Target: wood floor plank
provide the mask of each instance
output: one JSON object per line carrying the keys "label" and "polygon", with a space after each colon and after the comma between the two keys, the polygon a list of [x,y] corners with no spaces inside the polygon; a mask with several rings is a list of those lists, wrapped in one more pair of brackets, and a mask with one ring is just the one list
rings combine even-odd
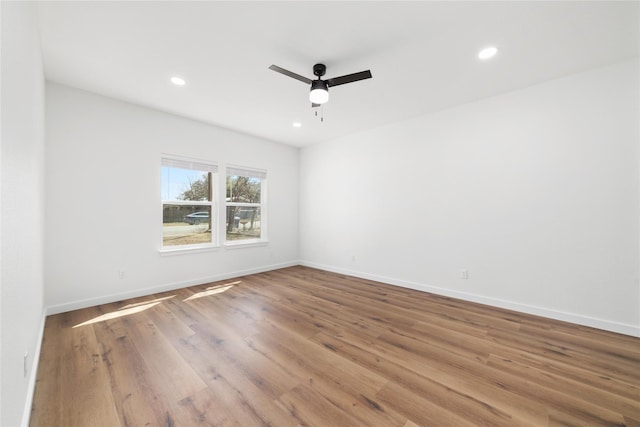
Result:
{"label": "wood floor plank", "polygon": [[153,322],[148,321],[135,324],[130,330],[130,339],[135,342],[149,372],[148,381],[153,383],[153,389],[162,390],[165,397],[169,402],[180,401],[205,388],[205,384],[193,370],[189,363],[184,360]]}
{"label": "wood floor plank", "polygon": [[228,410],[217,397],[211,388],[207,387],[180,401],[172,404],[172,411],[175,415],[175,427],[180,426],[189,427],[193,426],[224,427],[243,427],[233,416],[233,411]]}
{"label": "wood floor plank", "polygon": [[[492,351],[487,362],[489,366],[493,366],[506,372],[512,372],[524,379],[544,386],[563,390],[569,394],[582,391],[595,404],[600,404],[604,401],[608,402],[607,406],[612,408],[624,415],[628,415],[636,418],[640,415],[636,403],[640,395],[637,388],[626,388],[627,396],[609,392],[609,387],[613,381],[608,377],[605,381],[601,374],[594,376],[600,380],[592,381],[593,385],[586,382],[584,376],[579,377],[567,378],[566,371],[572,372],[568,368],[577,364],[563,362],[565,369],[561,372],[549,372],[548,357],[544,366],[532,364],[530,360],[524,361],[513,360],[510,356],[521,353],[520,349],[499,344],[491,340],[483,339],[472,334],[462,334],[453,330],[446,330],[436,325],[428,325],[420,322],[412,329],[421,331],[420,339],[427,338],[428,342],[447,341],[443,343],[458,354],[465,354],[469,357],[476,357],[482,352],[483,360],[487,360],[486,353]],[[542,344],[533,339],[531,345],[539,346],[540,354],[550,348],[557,348],[559,344],[546,342]],[[599,372],[596,366],[592,366],[593,371]],[[635,373],[629,372],[628,376],[633,377]],[[619,386],[617,390],[623,390]]]}
{"label": "wood floor plank", "polygon": [[441,406],[466,415],[473,420],[490,419],[492,425],[502,425],[541,426],[546,419],[545,406],[519,397],[503,389],[469,375],[455,367],[448,369],[436,364],[431,360],[427,363],[420,359],[411,357],[407,354],[390,352],[388,349],[379,347],[373,342],[362,341],[358,336],[344,334],[339,338],[324,336],[324,340],[331,342],[336,351],[358,361],[363,366],[388,378],[392,381],[417,394],[424,396],[429,395],[431,401]]}
{"label": "wood floor plank", "polygon": [[193,335],[195,332],[184,322],[177,316],[173,312],[169,303],[165,303],[152,308],[154,310],[148,310],[145,314],[157,327],[162,332],[164,336],[172,342],[176,342],[183,338]]}
{"label": "wood floor plank", "polygon": [[617,356],[608,351],[586,351],[575,348],[563,342],[539,338],[523,332],[512,332],[508,334],[502,331],[491,330],[489,335],[496,343],[503,344],[529,351],[533,351],[538,354],[543,354],[550,359],[574,365],[589,366],[596,372],[607,373],[610,377],[625,378],[636,384],[640,381],[640,372],[637,368],[637,359],[627,356]]}
{"label": "wood floor plank", "polygon": [[494,367],[502,371],[511,373],[528,382],[552,389],[559,392],[569,395],[573,394],[589,402],[594,405],[603,406],[621,414],[623,417],[640,418],[640,408],[637,404],[637,399],[631,399],[621,396],[613,394],[605,390],[587,385],[575,380],[570,380],[558,375],[548,373],[542,370],[535,368],[495,355],[491,355],[488,362],[488,366]]}
{"label": "wood floor plank", "polygon": [[[67,394],[61,398],[71,404],[60,406],[64,414],[61,420],[61,424],[71,426],[85,426],[92,425],[96,419],[100,419],[105,425],[117,422],[118,416],[108,380],[108,372],[100,352],[98,342],[92,327],[71,329],[66,351],[63,357],[65,369],[60,373],[63,381],[58,392]],[[92,408],[92,413],[86,412],[86,404]],[[66,385],[64,381],[72,380],[71,384]]]}
{"label": "wood floor plank", "polygon": [[36,378],[36,388],[40,396],[47,396],[40,402],[37,412],[32,406],[31,419],[31,425],[52,426],[61,425],[60,409],[63,407],[62,393],[59,393],[60,388],[63,353],[60,349],[66,339],[61,319],[64,315],[58,314],[46,318],[41,349],[41,353],[39,363],[40,366],[47,366],[46,377],[41,374],[40,368]]}
{"label": "wood floor plank", "polygon": [[180,351],[193,361],[194,367],[200,374],[202,379],[220,401],[241,425],[246,426],[257,425],[294,426],[300,423],[298,419],[291,417],[254,383],[227,358],[222,353],[228,351],[224,348],[224,342],[212,342],[196,335],[185,340]]}
{"label": "wood floor plank", "polygon": [[572,394],[565,394],[557,391],[553,388],[539,385],[538,386],[522,379],[518,376],[490,366],[473,359],[424,342],[403,336],[388,334],[380,337],[381,341],[395,347],[411,349],[409,353],[404,353],[399,357],[409,360],[421,355],[428,355],[432,364],[446,370],[459,370],[461,375],[474,376],[491,384],[505,388],[515,394],[525,397],[533,402],[539,402],[552,407],[560,408],[566,412],[579,415],[585,422],[604,425],[622,425],[622,415],[599,405],[588,405]]}
{"label": "wood floor plank", "polygon": [[[383,408],[374,401],[377,390],[384,384],[385,380],[377,376],[373,377],[369,374],[363,377],[361,368],[355,365],[362,373],[351,373],[336,369],[336,374],[326,375],[331,371],[323,368],[328,364],[337,363],[345,364],[346,360],[342,361],[331,358],[327,360],[320,360],[310,357],[304,347],[297,347],[300,343],[293,343],[283,344],[278,338],[278,334],[271,335],[259,334],[249,339],[249,345],[256,351],[262,352],[275,361],[282,364],[282,368],[290,375],[299,379],[316,393],[336,407],[351,413],[353,417],[361,421],[357,425],[401,425],[400,421],[404,422],[404,417],[387,408]],[[352,366],[349,361],[346,366]],[[374,407],[375,411],[369,409]]]}
{"label": "wood floor plank", "polygon": [[633,419],[629,417],[625,417],[625,425],[629,427],[640,427],[640,420],[637,419]]}
{"label": "wood floor plank", "polygon": [[30,423],[32,427],[101,426],[110,427],[141,426],[390,426],[405,427],[428,426],[627,426],[640,427],[640,339],[585,327],[301,266],[296,266],[107,304],[47,317]]}
{"label": "wood floor plank", "polygon": [[414,393],[395,383],[389,383],[376,395],[376,399],[385,404],[396,408],[418,424],[425,427],[451,426],[470,427],[477,425],[464,419],[454,412],[449,411],[434,403],[428,399]]}
{"label": "wood floor plank", "polygon": [[[283,370],[280,366],[260,352],[251,347],[242,337],[234,336],[232,332],[221,332],[219,327],[214,335],[207,328],[198,331],[198,337],[204,339],[212,349],[219,360],[223,359],[241,373],[265,394],[274,400],[282,394],[299,384],[299,380],[293,377]],[[187,342],[193,342],[193,340],[188,340]]]}
{"label": "wood floor plank", "polygon": [[338,356],[330,349],[322,345],[306,342],[302,338],[291,335],[284,341],[280,337],[286,332],[274,325],[270,332],[252,337],[252,345],[255,347],[262,343],[261,347],[266,352],[273,352],[282,360],[286,361],[288,371],[305,383],[310,382],[329,384],[336,388],[349,388],[354,395],[364,394],[373,395],[386,383],[386,379],[357,364]]}
{"label": "wood floor plank", "polygon": [[286,409],[288,413],[300,419],[302,425],[307,426],[343,426],[359,425],[358,421],[348,413],[340,410],[327,400],[312,389],[303,384],[301,384],[289,392],[283,395],[279,400],[280,405]]}
{"label": "wood floor plank", "polygon": [[[102,357],[108,369],[110,386],[119,416],[120,426],[143,425],[166,425],[173,422],[170,410],[170,403],[163,398],[163,390],[155,389],[150,379],[151,373],[147,367],[143,357],[128,331],[130,327],[138,322],[132,322],[127,319],[116,318],[95,324],[94,329],[100,344]],[[86,408],[91,412],[90,407]]]}

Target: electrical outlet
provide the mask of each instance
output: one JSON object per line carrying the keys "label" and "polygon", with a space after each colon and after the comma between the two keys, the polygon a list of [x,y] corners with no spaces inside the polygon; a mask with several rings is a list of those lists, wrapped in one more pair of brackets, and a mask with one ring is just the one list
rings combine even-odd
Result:
{"label": "electrical outlet", "polygon": [[26,378],[28,373],[28,352],[25,352],[23,360],[23,374],[24,378]]}
{"label": "electrical outlet", "polygon": [[462,271],[461,269],[461,279],[463,279],[467,280],[469,277],[469,273],[467,269],[463,269]]}
{"label": "electrical outlet", "polygon": [[125,272],[123,271],[118,271],[118,279],[120,280],[124,280],[125,276]]}

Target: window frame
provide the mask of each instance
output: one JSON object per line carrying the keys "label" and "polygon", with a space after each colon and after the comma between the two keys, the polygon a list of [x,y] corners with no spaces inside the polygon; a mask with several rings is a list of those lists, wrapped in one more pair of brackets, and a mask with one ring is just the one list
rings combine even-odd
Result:
{"label": "window frame", "polygon": [[[192,252],[199,252],[213,250],[219,248],[219,197],[220,199],[218,181],[219,179],[220,169],[217,162],[162,153],[160,160],[160,231],[160,247],[159,251],[162,255],[167,254],[178,254]],[[204,243],[187,244],[173,245],[165,245],[163,234],[164,208],[166,205],[191,206],[202,206],[210,209],[210,221],[211,241]],[[163,180],[162,171],[164,166],[197,171],[208,173],[209,177],[209,200],[203,201],[165,199],[162,193],[162,188]]]}
{"label": "window frame", "polygon": [[[268,243],[267,234],[267,180],[268,175],[267,170],[243,166],[228,164],[225,169],[224,180],[220,180],[224,182],[224,196],[224,205],[221,210],[224,216],[224,220],[220,222],[221,226],[220,236],[224,243],[224,246],[229,248],[262,245]],[[229,206],[258,208],[260,212],[260,237],[251,239],[227,240],[227,225],[228,223],[227,214]],[[260,179],[260,203],[230,202],[227,198],[227,179],[231,176],[246,176]]]}

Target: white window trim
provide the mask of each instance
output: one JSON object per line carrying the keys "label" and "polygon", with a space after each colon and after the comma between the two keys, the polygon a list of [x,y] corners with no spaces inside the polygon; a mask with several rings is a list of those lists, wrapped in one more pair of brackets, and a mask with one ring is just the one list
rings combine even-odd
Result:
{"label": "white window trim", "polygon": [[[219,192],[219,180],[220,168],[217,162],[169,154],[165,153],[161,153],[160,160],[160,174],[163,166],[176,167],[201,171],[211,172],[211,186],[213,193],[210,201],[196,201],[164,200],[161,193],[159,213],[160,211],[160,230],[159,237],[160,239],[158,252],[163,256],[168,255],[180,255],[190,253],[194,253],[214,251],[220,248],[219,217],[220,195],[215,192],[217,188]],[[198,205],[210,207],[211,231],[216,230],[217,232],[210,243],[185,245],[168,246],[164,246],[163,241],[162,226],[163,222],[162,213],[165,204],[180,205]],[[160,176],[160,183],[162,183],[162,176]]]}

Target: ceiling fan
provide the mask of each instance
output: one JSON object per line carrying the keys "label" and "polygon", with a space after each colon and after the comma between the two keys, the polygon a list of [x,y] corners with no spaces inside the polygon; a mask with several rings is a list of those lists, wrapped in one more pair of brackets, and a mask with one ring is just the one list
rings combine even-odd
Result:
{"label": "ceiling fan", "polygon": [[372,78],[370,70],[360,72],[324,80],[320,78],[326,74],[326,66],[323,64],[315,64],[313,67],[313,74],[317,76],[317,80],[313,80],[287,70],[275,65],[271,65],[269,69],[303,82],[310,85],[310,93],[309,98],[313,107],[318,107],[322,104],[326,103],[329,99],[328,88],[365,79]]}

